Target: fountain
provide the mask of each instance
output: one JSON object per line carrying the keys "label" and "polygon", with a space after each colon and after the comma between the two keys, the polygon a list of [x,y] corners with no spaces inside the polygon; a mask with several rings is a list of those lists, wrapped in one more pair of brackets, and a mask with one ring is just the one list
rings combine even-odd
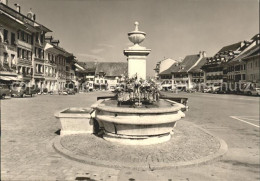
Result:
{"label": "fountain", "polygon": [[124,55],[127,56],[128,66],[128,73],[124,80],[121,83],[122,87],[117,90],[116,96],[108,97],[99,97],[97,102],[91,106],[91,109],[83,108],[69,108],[56,113],[56,117],[60,119],[62,127],[61,132],[61,136],[70,134],[87,133],[92,133],[101,134],[104,139],[108,141],[132,145],[147,145],[161,143],[169,140],[173,134],[173,128],[176,126],[176,122],[185,116],[183,112],[186,108],[186,106],[175,101],[165,98],[159,100],[159,92],[155,83],[152,79],[146,81],[146,59],[151,50],[139,45],[145,38],[146,33],[138,30],[139,23],[135,21],[135,30],[128,33],[128,38],[134,45],[124,50]]}
{"label": "fountain", "polygon": [[[123,51],[127,57],[128,63],[128,71],[121,83],[114,96],[106,96],[98,97],[96,102],[89,108],[67,108],[61,111],[57,112],[55,116],[61,121],[61,130],[60,135],[53,140],[53,148],[59,153],[66,157],[83,163],[100,166],[120,168],[129,168],[134,169],[149,170],[169,168],[178,168],[184,166],[198,165],[221,157],[227,150],[227,146],[225,142],[188,121],[182,121],[177,128],[175,123],[185,116],[184,112],[187,108],[187,98],[168,97],[161,95],[155,83],[152,79],[146,80],[146,59],[151,50],[145,48],[139,45],[145,38],[145,33],[138,30],[138,24],[136,21],[135,26],[135,31],[128,33],[129,39],[134,45]],[[155,145],[160,143],[160,146]]]}
{"label": "fountain", "polygon": [[105,99],[101,99],[91,107],[95,111],[93,119],[97,122],[100,129],[103,130],[103,137],[105,140],[124,144],[137,145],[143,145],[156,144],[170,140],[171,136],[173,133],[173,129],[176,125],[176,122],[186,115],[181,111],[185,109],[184,105],[168,99],[159,99],[158,92],[156,85],[152,80],[146,80],[146,58],[151,50],[139,45],[145,38],[145,33],[138,30],[138,22],[135,22],[135,30],[129,33],[128,34],[129,40],[135,44],[124,51],[124,55],[127,55],[128,65],[128,75],[123,84],[124,86],[117,92],[117,96],[115,98]]}

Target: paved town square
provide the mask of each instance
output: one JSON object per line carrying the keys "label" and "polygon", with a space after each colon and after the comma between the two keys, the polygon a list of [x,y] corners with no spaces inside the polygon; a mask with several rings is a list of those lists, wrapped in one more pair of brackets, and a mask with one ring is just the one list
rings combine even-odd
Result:
{"label": "paved town square", "polygon": [[225,0],[225,2],[217,0],[162,0],[107,0],[69,0],[42,1],[30,0],[0,0],[0,90],[1,148],[1,180],[6,181],[175,181],[247,181],[260,180],[259,170],[260,166],[259,148],[260,140],[259,124],[260,68],[259,0]]}
{"label": "paved town square", "polygon": [[[95,101],[98,96],[111,95],[110,92],[101,91],[71,95],[38,95],[35,97],[20,98],[1,101],[1,132],[2,136],[1,147],[1,180],[75,180],[89,176],[93,179],[100,180],[128,180],[132,178],[136,180],[225,180],[259,180],[259,156],[259,98],[257,97],[218,94],[196,93],[180,93],[178,94],[167,92],[162,93],[174,96],[184,96],[189,98],[189,110],[186,114],[186,117],[178,123],[185,122],[191,122],[210,132],[225,141],[228,146],[228,151],[222,158],[196,166],[164,169],[156,170],[130,170],[126,168],[114,168],[98,166],[88,164],[69,159],[58,153],[54,150],[51,144],[53,139],[58,136],[61,126],[59,121],[54,117],[54,113],[66,107],[88,107]],[[127,158],[133,158],[130,153]]]}

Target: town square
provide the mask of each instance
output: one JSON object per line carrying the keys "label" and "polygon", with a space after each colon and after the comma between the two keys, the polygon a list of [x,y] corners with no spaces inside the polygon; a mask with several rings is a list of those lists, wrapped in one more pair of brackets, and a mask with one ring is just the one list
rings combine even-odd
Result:
{"label": "town square", "polygon": [[257,1],[231,0],[226,1],[188,0],[144,1],[99,1],[79,0],[67,1],[13,0],[0,0],[0,80],[1,122],[1,180],[19,181],[38,180],[134,181],[213,180],[260,180],[259,137],[259,98],[260,94],[259,75],[260,60],[259,53],[259,5]]}

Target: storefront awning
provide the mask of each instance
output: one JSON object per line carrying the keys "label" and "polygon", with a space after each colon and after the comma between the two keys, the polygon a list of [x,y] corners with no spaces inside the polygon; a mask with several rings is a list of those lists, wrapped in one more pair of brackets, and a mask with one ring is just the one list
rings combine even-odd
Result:
{"label": "storefront awning", "polygon": [[18,78],[17,77],[7,76],[0,76],[0,80],[11,81],[18,81]]}

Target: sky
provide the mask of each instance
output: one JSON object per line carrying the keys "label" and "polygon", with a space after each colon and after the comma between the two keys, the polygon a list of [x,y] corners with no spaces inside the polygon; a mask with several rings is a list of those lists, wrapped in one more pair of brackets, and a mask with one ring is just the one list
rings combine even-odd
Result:
{"label": "sky", "polygon": [[224,46],[249,39],[259,32],[259,0],[9,0],[8,2],[10,7],[14,8],[13,4],[16,3],[20,4],[22,13],[26,14],[31,7],[36,16],[36,21],[47,27],[54,32],[46,34],[51,35],[60,40],[60,46],[72,53],[77,57],[78,61],[96,61],[119,62],[127,62],[126,58],[123,54],[123,50],[133,45],[128,39],[127,33],[133,31],[135,21],[139,21],[139,30],[146,32],[146,38],[140,45],[152,50],[150,54],[147,58],[147,75],[154,75],[154,69],[157,62],[167,58],[178,59],[183,58],[188,55],[196,54],[200,51],[206,51],[207,56],[212,56]]}

